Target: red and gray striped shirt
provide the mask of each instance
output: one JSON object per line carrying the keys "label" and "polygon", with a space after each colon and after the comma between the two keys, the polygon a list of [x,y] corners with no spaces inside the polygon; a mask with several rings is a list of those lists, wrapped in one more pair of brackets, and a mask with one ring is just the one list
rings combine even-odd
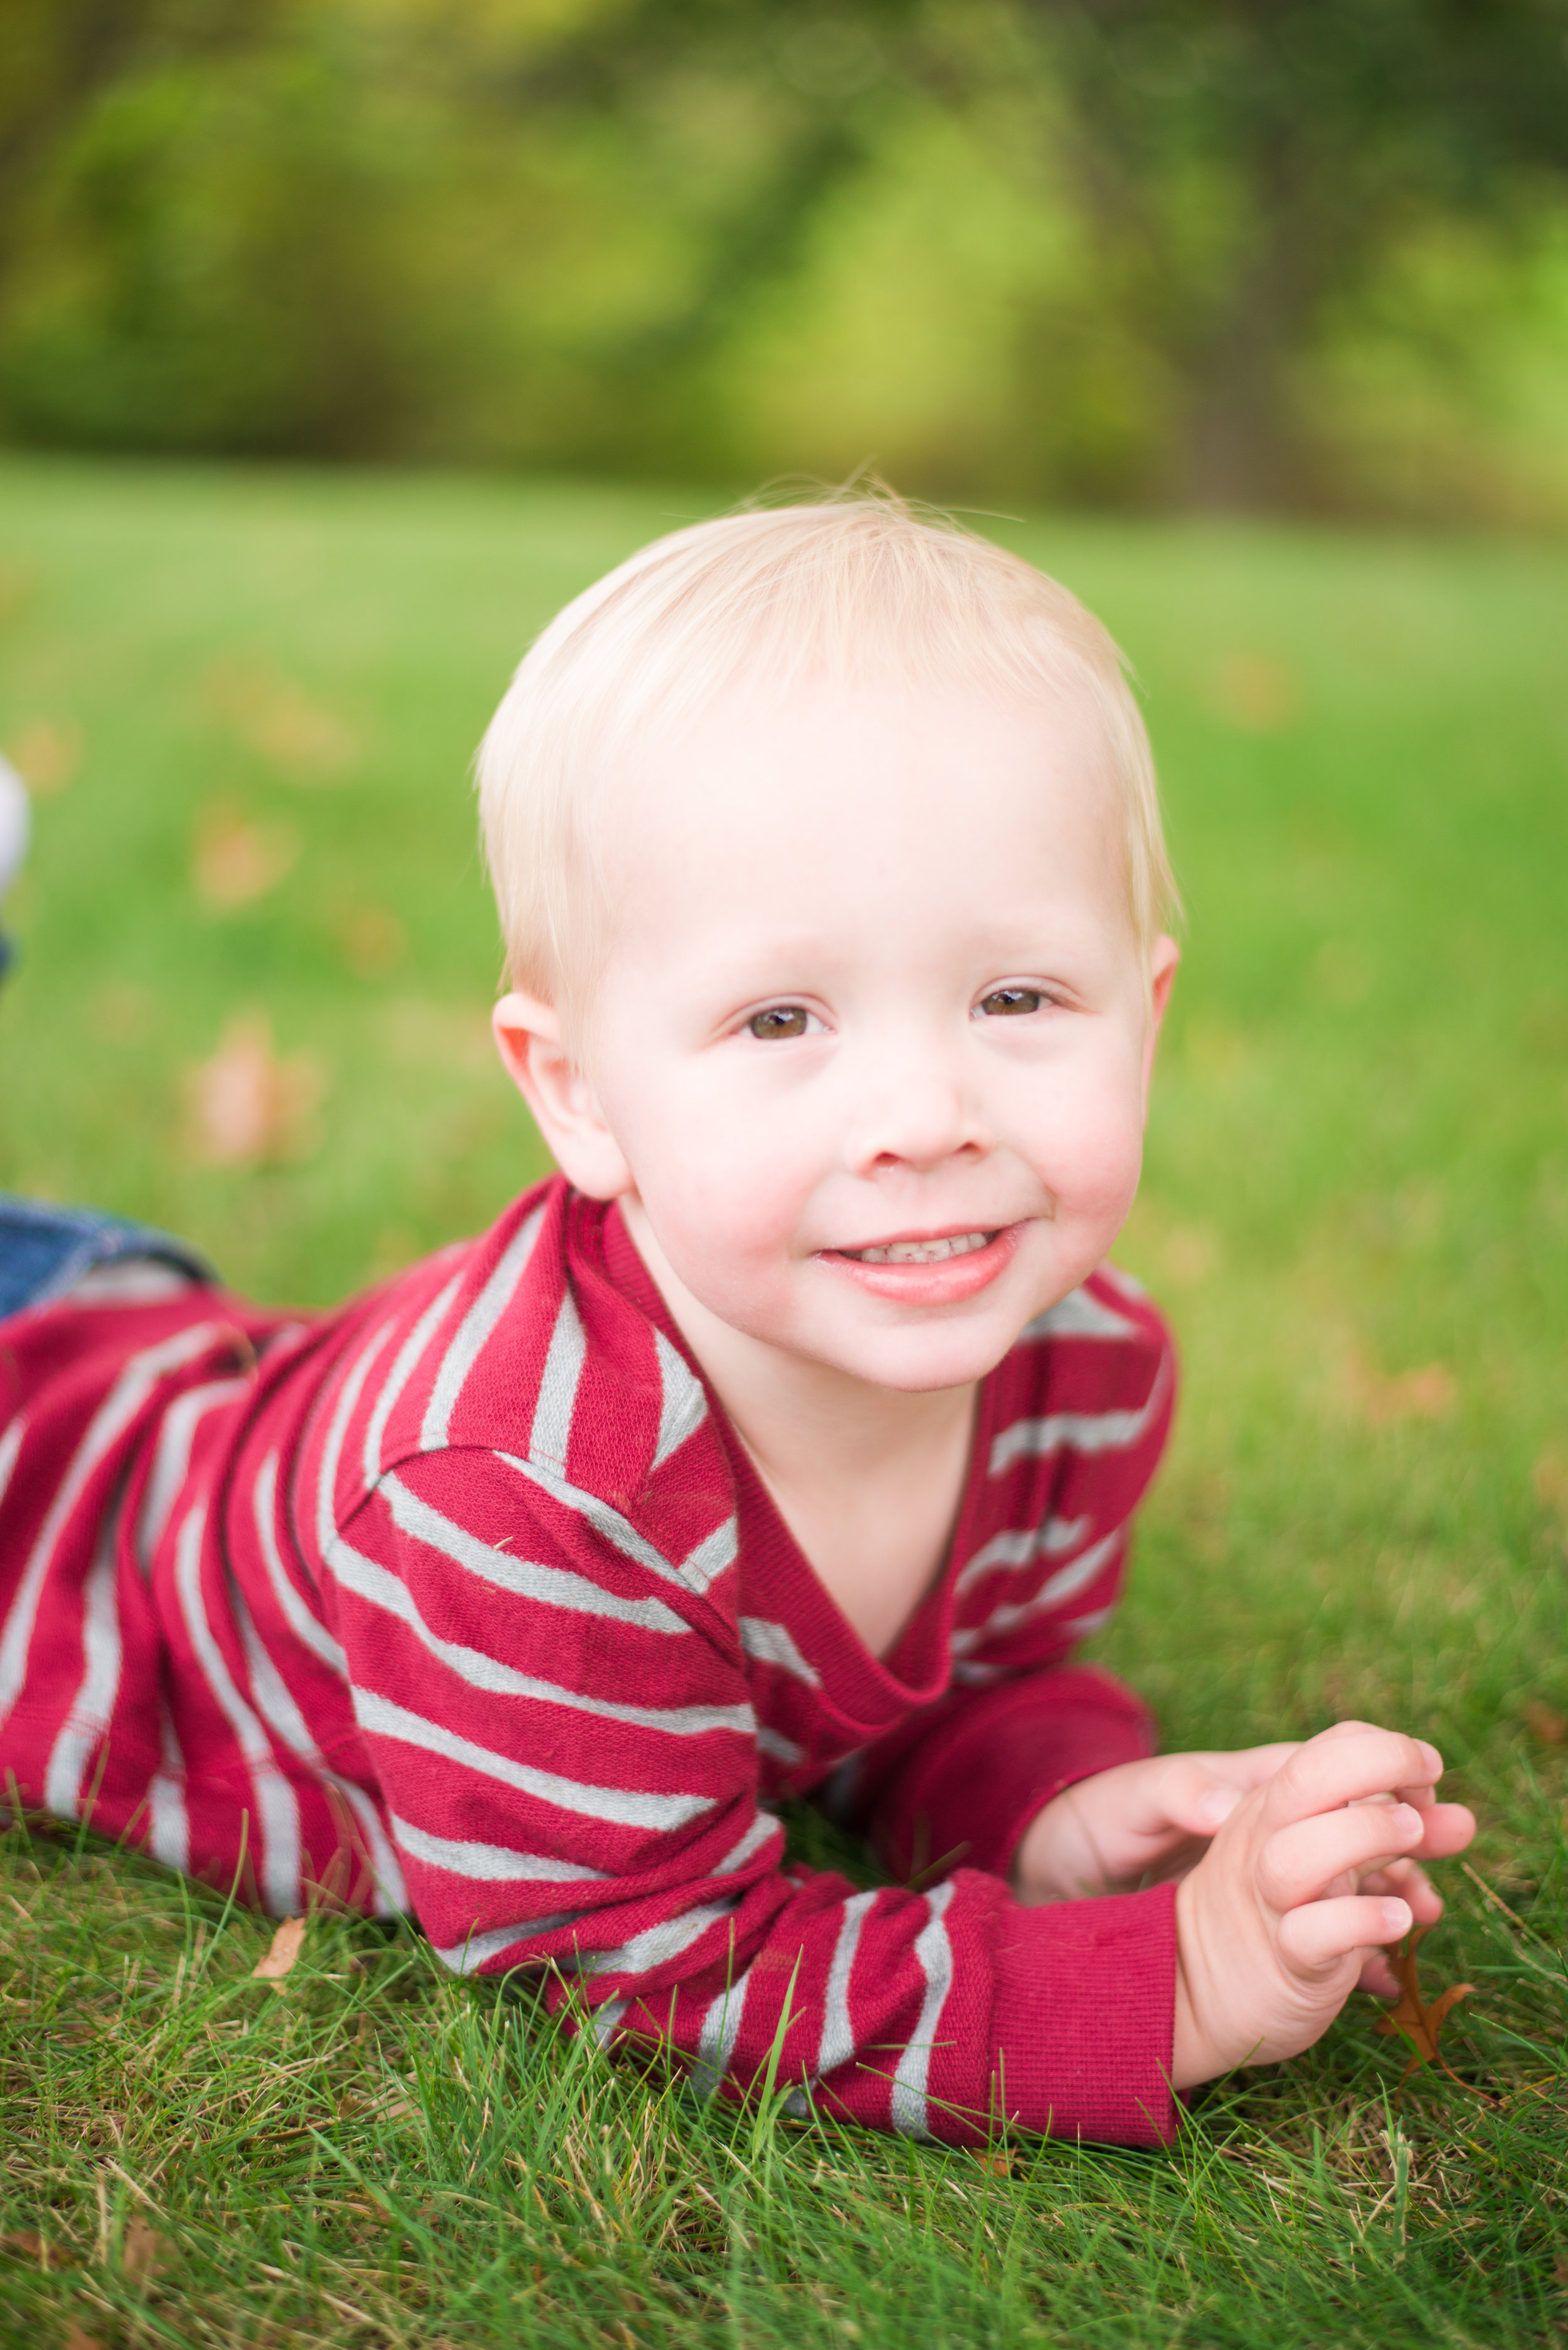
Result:
{"label": "red and gray striped shirt", "polygon": [[[275,1914],[326,1899],[416,1917],[449,1966],[466,1974],[538,1966],[602,2039],[672,2042],[701,2085],[740,2095],[780,2049],[779,2076],[840,2116],[961,2143],[1002,2114],[1029,2128],[1144,2143],[1169,2135],[1174,1939],[1171,1889],[1020,1908],[1004,1883],[1017,1839],[1040,1806],[1073,1780],[1151,1751],[1142,1709],[1106,1674],[1068,1662],[1075,1643],[1105,1621],[1123,1576],[1129,1520],[1166,1440],[1175,1378],[1168,1333],[1134,1284],[1107,1266],[1032,1325],[982,1387],[973,1460],[948,1567],[887,1658],[870,1655],[811,1571],[673,1326],[618,1214],[552,1180],[518,1200],[483,1237],[446,1250],[332,1315],[289,1318],[196,1286],[158,1298],[56,1303],[0,1326],[0,1764],[30,1806],[137,1842],[170,1866],[241,1888]],[[786,1860],[779,1799],[810,1793],[869,1836],[900,1883],[868,1891]]]}

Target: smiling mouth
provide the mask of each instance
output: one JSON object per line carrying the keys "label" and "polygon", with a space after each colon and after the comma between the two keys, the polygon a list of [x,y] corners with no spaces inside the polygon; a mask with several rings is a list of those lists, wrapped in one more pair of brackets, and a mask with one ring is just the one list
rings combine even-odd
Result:
{"label": "smiling mouth", "polygon": [[998,1236],[994,1232],[980,1231],[928,1240],[898,1241],[880,1245],[838,1250],[837,1254],[868,1264],[935,1263],[981,1250]]}

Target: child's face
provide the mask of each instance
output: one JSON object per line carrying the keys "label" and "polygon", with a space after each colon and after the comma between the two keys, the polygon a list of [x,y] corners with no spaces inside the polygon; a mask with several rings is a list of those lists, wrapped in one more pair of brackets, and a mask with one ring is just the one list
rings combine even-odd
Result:
{"label": "child's face", "polygon": [[587,1030],[591,1089],[619,1171],[589,1186],[631,1191],[664,1266],[703,1307],[756,1342],[888,1388],[921,1390],[962,1385],[993,1367],[1032,1315],[1077,1284],[1108,1250],[1136,1192],[1152,1040],[1177,951],[1161,941],[1150,989],[1127,906],[1113,789],[1092,712],[1076,702],[1008,702],[977,689],[821,685],[763,712],[738,695],[679,740],[653,747],[607,818],[612,947]]}

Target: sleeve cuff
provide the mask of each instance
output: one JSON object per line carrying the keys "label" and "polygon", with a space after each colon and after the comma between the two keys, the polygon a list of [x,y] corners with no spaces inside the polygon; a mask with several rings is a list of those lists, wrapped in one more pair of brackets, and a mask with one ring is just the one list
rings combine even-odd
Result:
{"label": "sleeve cuff", "polygon": [[1006,2120],[1042,2135],[1145,2147],[1168,2146],[1175,2137],[1179,2108],[1171,2090],[1176,1962],[1175,1887],[1168,1884],[1144,1892],[1025,1908],[1009,1901],[999,1913],[994,1966],[992,2069]]}

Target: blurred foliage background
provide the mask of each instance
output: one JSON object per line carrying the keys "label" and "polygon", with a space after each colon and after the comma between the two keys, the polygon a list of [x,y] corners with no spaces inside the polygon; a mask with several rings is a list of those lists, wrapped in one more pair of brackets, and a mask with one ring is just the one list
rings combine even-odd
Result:
{"label": "blurred foliage background", "polygon": [[1568,524],[1568,6],[1563,0],[8,0],[0,14],[0,435],[16,443],[103,450],[561,469],[746,483],[795,470],[836,477],[869,460],[908,488],[966,501],[1281,509],[1553,529]]}

